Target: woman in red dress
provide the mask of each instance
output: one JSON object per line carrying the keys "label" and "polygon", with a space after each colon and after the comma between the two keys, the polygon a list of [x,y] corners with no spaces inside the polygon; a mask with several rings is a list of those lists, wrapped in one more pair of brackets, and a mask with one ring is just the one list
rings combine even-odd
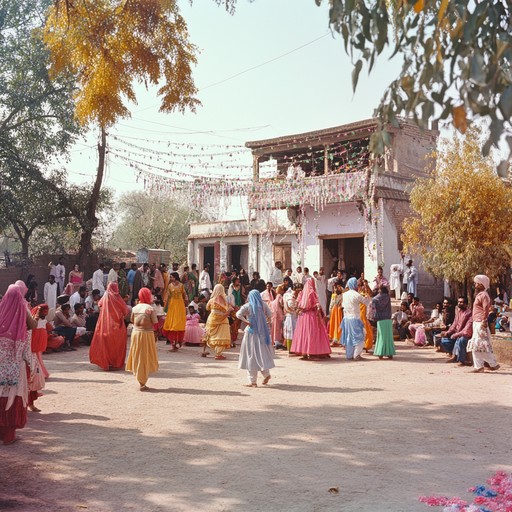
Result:
{"label": "woman in red dress", "polygon": [[98,321],[91,344],[89,354],[90,362],[97,365],[104,370],[124,368],[127,345],[127,332],[125,322],[125,318],[129,311],[128,306],[120,295],[117,282],[110,282],[104,295],[98,303],[100,310]]}

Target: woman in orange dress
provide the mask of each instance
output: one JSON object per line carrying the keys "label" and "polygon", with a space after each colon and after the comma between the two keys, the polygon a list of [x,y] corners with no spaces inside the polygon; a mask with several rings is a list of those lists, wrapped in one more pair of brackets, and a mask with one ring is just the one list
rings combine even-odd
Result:
{"label": "woman in orange dress", "polygon": [[[372,326],[367,316],[368,311],[366,304],[360,302],[360,317],[364,325],[365,332],[364,349],[367,354],[373,347],[374,341],[374,331]],[[363,280],[358,289],[359,293],[365,297],[372,297],[373,295],[372,291],[370,288],[367,280]]]}
{"label": "woman in orange dress", "polygon": [[125,322],[125,318],[129,312],[128,307],[119,293],[118,284],[115,282],[110,282],[104,295],[98,303],[100,310],[98,320],[90,348],[89,356],[91,363],[97,365],[104,370],[115,369],[122,369],[125,363],[127,344],[127,332]]}
{"label": "woman in orange dress", "polygon": [[339,279],[335,284],[335,288],[331,298],[329,314],[329,338],[331,343],[331,347],[337,347],[341,346],[340,340],[341,338],[341,323],[343,319],[343,282]]}

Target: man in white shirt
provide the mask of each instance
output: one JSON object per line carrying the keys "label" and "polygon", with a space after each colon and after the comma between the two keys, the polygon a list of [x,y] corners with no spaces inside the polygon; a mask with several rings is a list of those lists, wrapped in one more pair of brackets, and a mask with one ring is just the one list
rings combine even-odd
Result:
{"label": "man in white shirt", "polygon": [[62,294],[64,293],[65,283],[66,272],[64,264],[64,259],[65,258],[61,257],[59,259],[59,263],[56,265],[55,270],[55,280],[58,286],[58,294]]}
{"label": "man in white shirt", "polygon": [[49,309],[55,309],[57,305],[57,292],[58,286],[55,280],[55,276],[50,274],[49,280],[44,286],[44,290],[43,294],[44,296],[44,302],[48,305]]}
{"label": "man in white shirt", "polygon": [[211,281],[209,273],[209,267],[207,264],[202,271],[199,277],[199,292],[204,295],[208,300],[212,286]]}
{"label": "man in white shirt", "polygon": [[276,287],[283,282],[282,263],[281,261],[276,261],[273,269],[270,275],[269,280],[273,284],[274,288]]}
{"label": "man in white shirt", "polygon": [[95,290],[99,290],[101,296],[102,295],[103,295],[105,291],[104,282],[104,264],[99,262],[98,269],[93,273],[92,278],[92,289]]}
{"label": "man in white shirt", "polygon": [[107,281],[107,285],[113,282],[117,283],[118,279],[118,275],[119,267],[120,269],[119,263],[114,263],[108,274]]}
{"label": "man in white shirt", "polygon": [[81,286],[78,291],[74,293],[70,296],[69,303],[72,311],[74,311],[74,308],[75,304],[85,304],[86,291],[86,287],[85,286]]}
{"label": "man in white shirt", "polygon": [[296,271],[293,275],[293,278],[294,284],[303,284],[303,277],[302,267],[298,266],[296,269]]}

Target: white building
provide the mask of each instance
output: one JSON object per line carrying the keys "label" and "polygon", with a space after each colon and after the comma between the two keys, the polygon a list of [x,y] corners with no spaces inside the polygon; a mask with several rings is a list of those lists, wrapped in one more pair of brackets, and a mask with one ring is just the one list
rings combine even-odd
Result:
{"label": "white building", "polygon": [[[275,261],[281,260],[285,268],[308,267],[311,273],[323,266],[327,275],[334,269],[345,269],[358,275],[362,272],[371,280],[375,276],[378,265],[383,265],[387,276],[391,264],[400,262],[402,224],[409,214],[408,192],[416,179],[427,171],[429,163],[426,157],[437,145],[438,130],[421,130],[409,122],[401,122],[399,128],[389,128],[391,146],[384,157],[375,162],[370,159],[369,137],[377,128],[376,120],[371,119],[334,128],[246,143],[254,155],[254,186],[249,196],[237,200],[241,207],[234,210],[226,205],[223,220],[192,224],[189,239],[189,261],[203,265],[209,262],[217,274],[222,270],[243,267],[250,272],[259,271],[263,280],[268,278]],[[420,294],[426,298],[438,299],[439,284],[420,268]],[[270,179],[259,179],[259,164],[269,160],[277,161],[278,176]]]}

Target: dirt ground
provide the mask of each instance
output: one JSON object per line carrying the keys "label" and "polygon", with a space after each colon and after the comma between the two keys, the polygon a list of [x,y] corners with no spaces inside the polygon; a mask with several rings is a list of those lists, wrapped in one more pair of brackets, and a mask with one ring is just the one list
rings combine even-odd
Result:
{"label": "dirt ground", "polygon": [[5,511],[244,511],[428,511],[427,506],[417,501],[418,496],[437,494],[467,497],[466,488],[483,482],[496,470],[512,471],[511,398],[511,367],[505,367],[497,373],[469,374],[467,369],[444,363],[445,359],[431,349],[416,349],[397,342],[398,354],[392,362],[371,357],[362,362],[346,362],[338,348],[329,361],[304,361],[279,353],[269,386],[245,389],[245,373],[237,369],[237,349],[229,351],[225,362],[199,357],[199,349],[186,347],[176,353],[169,353],[163,342],[159,342],[160,371],[147,382],[153,391],[141,394],[134,377],[126,372],[105,372],[89,364],[87,346],[75,352],[45,355],[51,376],[38,405],[43,412],[30,414],[20,442],[0,448],[0,510]]}

